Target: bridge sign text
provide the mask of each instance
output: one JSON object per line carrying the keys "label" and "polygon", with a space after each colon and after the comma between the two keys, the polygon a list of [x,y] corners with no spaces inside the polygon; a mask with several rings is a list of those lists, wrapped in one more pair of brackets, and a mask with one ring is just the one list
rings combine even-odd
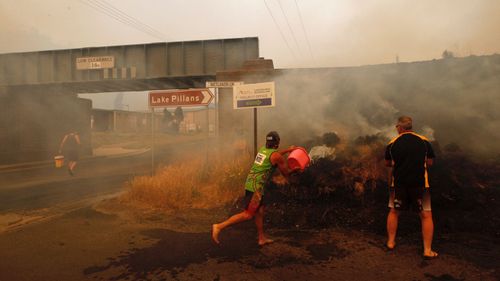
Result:
{"label": "bridge sign text", "polygon": [[102,56],[98,57],[82,57],[76,58],[76,68],[79,70],[94,69],[98,69],[113,68],[114,66],[114,61],[115,61],[113,56]]}

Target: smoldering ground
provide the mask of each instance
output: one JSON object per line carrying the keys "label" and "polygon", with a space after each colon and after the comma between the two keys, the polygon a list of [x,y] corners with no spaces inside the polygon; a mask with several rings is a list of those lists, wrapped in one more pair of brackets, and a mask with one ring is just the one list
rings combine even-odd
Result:
{"label": "smoldering ground", "polygon": [[[413,116],[415,131],[430,138],[437,153],[436,164],[430,170],[437,243],[449,234],[470,233],[489,236],[484,243],[485,247],[500,236],[500,222],[495,218],[498,211],[500,198],[499,165],[500,115],[497,110],[500,100],[494,97],[500,88],[500,55],[481,57],[453,58],[433,61],[347,68],[282,71],[280,76],[275,78],[277,97],[275,110],[259,110],[260,136],[272,129],[280,132],[284,146],[289,144],[302,145],[309,149],[314,145],[324,144],[324,133],[334,133],[340,137],[335,160],[322,159],[314,164],[284,188],[276,188],[271,193],[276,201],[269,213],[269,220],[272,225],[287,227],[320,227],[343,226],[353,227],[384,235],[387,199],[387,183],[383,155],[387,142],[397,134],[394,126],[399,115]],[[406,239],[419,240],[419,230],[418,216],[409,214],[403,216],[399,234]]]}
{"label": "smoldering ground", "polygon": [[[436,166],[432,168],[431,174],[437,213],[445,211],[447,219],[438,216],[438,226],[455,231],[462,230],[476,232],[475,227],[479,225],[493,236],[498,235],[499,224],[496,219],[489,219],[498,206],[498,159],[490,156],[488,160],[478,159],[473,154],[495,156],[498,152],[499,133],[495,129],[500,119],[499,113],[494,110],[500,101],[491,99],[500,85],[497,77],[500,72],[500,56],[494,56],[451,59],[419,63],[397,64],[356,68],[281,71],[281,75],[276,78],[277,101],[274,110],[259,109],[259,135],[263,136],[267,131],[276,130],[281,134],[284,147],[288,144],[302,145],[309,149],[314,145],[325,144],[324,133],[332,133],[339,136],[339,141],[329,145],[338,147],[336,160],[325,159],[314,164],[287,187],[279,198],[286,198],[285,202],[296,202],[300,210],[308,209],[311,205],[316,206],[296,219],[292,215],[286,223],[291,225],[299,221],[310,222],[314,225],[329,225],[344,221],[346,224],[367,225],[379,232],[383,229],[387,191],[386,171],[383,161],[384,148],[390,137],[396,135],[394,125],[398,116],[404,114],[412,116],[414,120],[415,130],[426,135],[432,140],[437,155]],[[485,211],[483,205],[494,206]],[[288,209],[285,204],[279,208]]]}
{"label": "smoldering ground", "polygon": [[[483,100],[494,93],[497,82],[495,78],[498,58],[494,56],[485,58],[473,58],[412,64],[377,66],[354,69],[329,69],[282,71],[282,75],[276,78],[277,101],[275,110],[259,109],[260,137],[270,130],[277,130],[281,134],[284,146],[291,144],[305,145],[308,149],[314,144],[325,144],[324,133],[333,133],[339,136],[339,142],[332,141],[328,144],[337,147],[335,159],[320,159],[301,174],[293,176],[289,185],[271,187],[269,195],[274,203],[268,207],[266,216],[269,229],[310,230],[336,227],[352,229],[379,238],[381,248],[384,240],[387,194],[386,170],[383,161],[384,148],[391,134],[395,135],[394,122],[399,115],[408,114],[414,118],[417,131],[434,132],[437,161],[431,172],[431,178],[436,229],[435,244],[438,251],[470,260],[480,266],[491,270],[498,266],[494,261],[495,253],[491,251],[469,251],[467,256],[456,245],[461,242],[465,247],[472,245],[482,249],[493,248],[498,240],[500,221],[495,218],[499,205],[498,181],[499,167],[495,159],[478,163],[472,160],[471,153],[480,151],[470,141],[474,136],[467,135],[468,128],[457,126],[467,121],[466,116],[456,115],[456,111],[474,112],[484,120],[475,101],[484,106],[488,110],[488,102]],[[430,72],[437,72],[436,68],[444,68],[443,75],[463,67],[474,73],[479,69],[471,65],[476,60],[494,62],[496,66],[488,70],[483,82],[470,85],[494,85],[486,90],[464,88],[454,97],[450,92],[441,96],[441,90],[450,91],[463,83],[460,75],[448,77],[450,89],[442,86]],[[401,245],[420,245],[420,228],[417,215],[407,213],[402,216],[398,236]],[[249,165],[243,164],[247,169],[240,169],[239,178],[232,183],[230,188],[236,190],[235,194],[241,195],[242,187]],[[190,198],[204,196],[203,191],[187,188],[186,207],[176,206],[182,210],[194,206]],[[229,146],[225,144],[223,153],[210,154],[209,159],[215,157],[227,163]],[[470,108],[460,102],[469,93],[482,93],[482,98],[471,96]],[[438,106],[447,102],[450,106],[441,108],[437,106],[427,109],[429,98],[434,95]],[[239,202],[228,200],[229,214],[241,209]],[[451,128],[462,133],[464,138],[454,138],[454,133],[446,134]],[[494,125],[498,120],[496,112],[488,112]],[[490,140],[480,138],[490,147],[495,147],[495,143]],[[495,132],[486,131],[486,135],[495,138]],[[432,111],[441,109],[438,119]],[[163,178],[166,183],[171,179],[170,175]],[[461,236],[452,242],[450,237]],[[171,192],[187,187],[183,185]]]}

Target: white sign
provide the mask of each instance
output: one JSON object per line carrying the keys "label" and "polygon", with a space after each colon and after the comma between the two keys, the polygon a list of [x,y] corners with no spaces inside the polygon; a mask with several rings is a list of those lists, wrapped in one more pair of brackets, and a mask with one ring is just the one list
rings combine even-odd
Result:
{"label": "white sign", "polygon": [[235,85],[233,88],[233,108],[236,109],[250,108],[263,107],[275,107],[275,82],[266,82],[266,83]]}
{"label": "white sign", "polygon": [[241,81],[207,81],[206,84],[206,88],[231,88],[236,85],[240,85],[245,84]]}
{"label": "white sign", "polygon": [[112,56],[102,56],[98,57],[84,57],[76,58],[76,67],[78,70],[95,69],[113,68],[114,66],[114,57]]}

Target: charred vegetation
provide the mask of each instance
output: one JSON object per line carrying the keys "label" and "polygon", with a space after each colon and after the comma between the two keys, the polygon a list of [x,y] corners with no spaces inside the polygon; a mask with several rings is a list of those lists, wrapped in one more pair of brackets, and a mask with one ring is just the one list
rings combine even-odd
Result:
{"label": "charred vegetation", "polygon": [[[294,227],[306,228],[349,227],[381,234],[385,234],[388,195],[387,184],[387,172],[383,157],[384,150],[388,139],[381,135],[366,135],[345,144],[334,142],[337,146],[336,157],[318,159],[307,169],[303,173],[294,175],[289,184],[284,186],[273,185],[270,189],[273,205],[269,207],[268,218],[272,225],[285,228]],[[441,150],[439,143],[434,142],[437,155],[435,164],[430,170],[433,213],[437,231],[441,233],[453,233],[457,232],[478,233],[500,237],[500,220],[496,215],[500,210],[498,202],[500,198],[500,159],[477,162],[454,145],[447,145]],[[402,220],[408,221],[402,224],[399,232],[403,235],[420,232],[420,225],[415,210],[402,213]],[[308,143],[317,145],[319,138],[328,141],[332,139],[332,134],[327,134]]]}

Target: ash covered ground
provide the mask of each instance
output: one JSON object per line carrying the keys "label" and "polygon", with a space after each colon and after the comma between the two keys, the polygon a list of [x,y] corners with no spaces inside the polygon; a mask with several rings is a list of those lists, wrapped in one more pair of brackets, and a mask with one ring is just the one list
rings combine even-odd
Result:
{"label": "ash covered ground", "polygon": [[[499,280],[499,254],[500,250],[499,219],[495,216],[499,210],[499,161],[494,159],[474,161],[455,145],[441,146],[434,142],[437,160],[431,171],[433,209],[436,227],[433,247],[441,254],[437,260],[425,261],[421,256],[420,222],[415,212],[403,213],[400,220],[396,250],[389,252],[384,249],[388,194],[383,154],[387,140],[380,136],[365,136],[348,143],[343,142],[334,134],[328,134],[303,145],[308,148],[320,145],[328,146],[332,155],[317,160],[301,174],[296,174],[287,185],[273,185],[266,194],[272,203],[267,207],[265,229],[276,242],[261,248],[256,244],[254,223],[249,221],[226,228],[220,236],[221,244],[215,246],[210,237],[211,225],[241,210],[241,203],[231,204],[227,208],[203,209],[186,208],[168,212],[155,209],[134,209],[118,200],[104,201],[96,207],[70,213],[62,220],[51,222],[64,232],[56,237],[46,237],[48,246],[74,238],[74,228],[85,237],[85,245],[93,251],[84,252],[81,264],[70,272],[82,280],[94,279],[99,280],[420,280],[442,281],[475,280]],[[67,259],[67,253],[75,253],[65,249],[62,254],[54,247],[46,247],[61,260]],[[18,253],[12,241],[19,241],[19,236],[12,236],[6,245],[11,245],[10,253]],[[111,249],[99,252],[97,259],[91,254],[100,249]],[[25,233],[30,241],[33,233]]]}
{"label": "ash covered ground", "polygon": [[[335,149],[335,153],[328,157],[318,159],[302,173],[293,176],[289,184],[282,186],[273,184],[266,195],[272,197],[266,217],[269,226],[284,229],[324,229],[335,227],[351,229],[380,236],[381,247],[385,241],[388,193],[387,180],[387,170],[384,163],[383,155],[388,139],[378,135],[360,137],[351,142],[342,144],[334,133],[329,133],[306,144],[306,148],[321,144]],[[433,247],[441,253],[458,256],[487,269],[494,269],[500,266],[498,251],[500,243],[500,176],[500,157],[476,159],[465,153],[455,144],[448,144],[442,148],[438,142],[433,142],[436,158],[435,163],[430,169],[432,204],[435,230]],[[406,244],[421,245],[420,222],[417,211],[408,211],[401,214],[398,232],[398,244]]]}
{"label": "ash covered ground", "polygon": [[[350,226],[373,231],[385,230],[385,219],[388,196],[387,183],[387,173],[383,157],[387,139],[380,136],[361,137],[339,149],[332,158],[325,157],[317,160],[301,174],[294,175],[289,185],[282,187],[275,185],[270,189],[277,210],[293,211],[293,206],[301,207],[300,215],[277,219],[277,223],[288,225],[300,223],[305,226],[316,227],[337,225],[342,226]],[[467,231],[491,235],[500,239],[500,218],[494,215],[500,211],[500,157],[488,159],[474,159],[461,151],[459,147],[453,144],[441,148],[438,142],[434,142],[433,146],[437,154],[435,163],[430,169],[430,177],[433,209],[436,226],[443,232]],[[416,224],[415,231],[420,228]]]}

